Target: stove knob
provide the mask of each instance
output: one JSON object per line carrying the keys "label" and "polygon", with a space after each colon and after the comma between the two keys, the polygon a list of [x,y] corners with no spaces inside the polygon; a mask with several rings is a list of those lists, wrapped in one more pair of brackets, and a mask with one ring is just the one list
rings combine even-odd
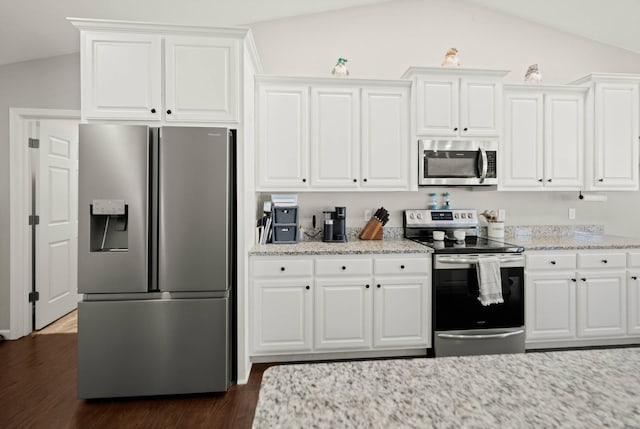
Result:
{"label": "stove knob", "polygon": [[417,215],[417,219],[422,219],[423,217],[421,213],[418,213]]}
{"label": "stove knob", "polygon": [[473,218],[473,214],[474,213],[471,212],[467,213],[467,217],[468,219],[472,219]]}
{"label": "stove knob", "polygon": [[414,213],[410,213],[409,218],[411,219],[415,219],[415,215]]}
{"label": "stove knob", "polygon": [[454,219],[458,219],[459,218],[459,214],[457,213],[454,214]]}
{"label": "stove knob", "polygon": [[466,213],[461,213],[461,217],[462,219],[466,219],[467,215],[466,217]]}

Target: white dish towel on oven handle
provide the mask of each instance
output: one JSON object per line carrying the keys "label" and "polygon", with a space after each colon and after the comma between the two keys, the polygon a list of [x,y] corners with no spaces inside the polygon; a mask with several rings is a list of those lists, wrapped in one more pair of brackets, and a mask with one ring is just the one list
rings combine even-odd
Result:
{"label": "white dish towel on oven handle", "polygon": [[502,294],[502,286],[500,270],[500,261],[498,257],[494,256],[479,256],[477,264],[477,274],[479,289],[479,296],[478,298],[482,305],[487,306],[493,304],[498,304],[504,302]]}

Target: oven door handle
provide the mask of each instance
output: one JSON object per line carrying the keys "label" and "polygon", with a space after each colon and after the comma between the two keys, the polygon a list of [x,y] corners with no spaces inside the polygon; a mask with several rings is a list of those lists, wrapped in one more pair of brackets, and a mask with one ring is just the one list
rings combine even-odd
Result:
{"label": "oven door handle", "polygon": [[[437,261],[441,263],[454,264],[473,264],[478,262],[479,258],[439,258]],[[516,262],[520,262],[524,259],[521,255],[517,257],[509,257],[499,258],[500,263]]]}
{"label": "oven door handle", "polygon": [[513,331],[504,333],[490,334],[467,335],[461,334],[437,334],[438,337],[446,339],[480,340],[481,339],[502,339],[517,335],[523,334],[524,330],[520,329],[520,330]]}
{"label": "oven door handle", "polygon": [[488,161],[486,151],[483,147],[479,147],[480,157],[480,161],[481,159],[480,167],[481,173],[479,178],[479,182],[480,184],[484,183],[485,180],[487,175],[488,169]]}

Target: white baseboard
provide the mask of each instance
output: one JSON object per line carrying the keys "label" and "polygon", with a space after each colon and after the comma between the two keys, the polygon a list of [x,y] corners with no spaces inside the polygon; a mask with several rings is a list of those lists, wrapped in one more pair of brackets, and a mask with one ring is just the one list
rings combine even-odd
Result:
{"label": "white baseboard", "polygon": [[0,335],[5,336],[3,337],[7,340],[13,339],[15,338],[11,338],[10,334],[10,330],[0,330]]}

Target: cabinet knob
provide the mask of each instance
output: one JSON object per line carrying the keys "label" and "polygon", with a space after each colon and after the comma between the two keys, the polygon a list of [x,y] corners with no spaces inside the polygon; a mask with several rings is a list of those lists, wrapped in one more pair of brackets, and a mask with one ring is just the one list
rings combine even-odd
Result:
{"label": "cabinet knob", "polygon": [[153,107],[150,111],[152,112],[150,113],[156,113],[156,109],[154,108]]}
{"label": "cabinet knob", "polygon": [[466,126],[463,130],[463,131],[467,131],[468,129]]}
{"label": "cabinet knob", "polygon": [[633,280],[637,280],[638,277],[636,276],[631,276],[632,281]]}
{"label": "cabinet knob", "polygon": [[342,266],[341,268],[342,270],[346,270],[346,266]]}
{"label": "cabinet knob", "polygon": [[598,179],[598,182],[603,182],[604,180],[605,179],[602,178]]}
{"label": "cabinet knob", "polygon": [[552,179],[548,179],[547,182],[552,182]]}
{"label": "cabinet knob", "polygon": [[602,263],[607,264],[608,262],[608,260],[604,259],[603,258]]}
{"label": "cabinet knob", "polygon": [[405,269],[405,265],[401,265],[400,267],[401,269]]}
{"label": "cabinet knob", "polygon": [[306,178],[303,178],[302,181],[304,183],[306,183]]}
{"label": "cabinet knob", "polygon": [[571,278],[572,283],[573,282],[576,282],[578,280],[575,278]]}
{"label": "cabinet knob", "polygon": [[307,284],[305,287],[306,290],[309,290],[310,288],[309,284],[308,286]]}
{"label": "cabinet knob", "polygon": [[538,182],[543,182],[543,179],[538,179]]}
{"label": "cabinet knob", "polygon": [[452,130],[457,131],[458,131],[458,128],[456,127]]}
{"label": "cabinet knob", "polygon": [[552,265],[556,265],[556,261],[552,261],[554,260],[550,261],[551,266]]}
{"label": "cabinet knob", "polygon": [[366,182],[367,182],[367,178],[364,178],[363,181]]}
{"label": "cabinet knob", "polygon": [[281,271],[285,271],[285,267],[281,267],[280,269]]}
{"label": "cabinet knob", "polygon": [[365,286],[367,289],[371,287],[369,286],[371,285],[367,284]]}
{"label": "cabinet knob", "polygon": [[585,282],[588,280],[585,278],[581,278],[581,281]]}
{"label": "cabinet knob", "polygon": [[376,285],[377,288],[381,288],[381,285],[379,284]]}
{"label": "cabinet knob", "polygon": [[356,183],[357,181],[357,179],[353,179],[353,182]]}
{"label": "cabinet knob", "polygon": [[167,114],[171,114],[172,112],[169,108],[166,112]]}

